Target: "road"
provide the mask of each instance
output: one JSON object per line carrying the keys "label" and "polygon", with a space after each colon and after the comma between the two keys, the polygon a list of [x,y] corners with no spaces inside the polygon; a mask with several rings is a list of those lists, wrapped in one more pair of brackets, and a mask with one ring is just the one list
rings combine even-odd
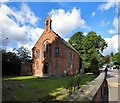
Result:
{"label": "road", "polygon": [[108,74],[107,83],[108,81],[109,95],[109,102],[112,101],[117,101],[117,103],[119,102],[120,103],[120,96],[118,99],[118,96],[120,93],[118,90],[120,90],[120,77],[119,73],[120,75],[120,70],[109,70]]}

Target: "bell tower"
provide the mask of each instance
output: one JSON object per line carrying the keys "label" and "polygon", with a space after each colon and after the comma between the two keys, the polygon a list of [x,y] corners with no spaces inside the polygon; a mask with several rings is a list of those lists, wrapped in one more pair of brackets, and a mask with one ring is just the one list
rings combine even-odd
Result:
{"label": "bell tower", "polygon": [[51,25],[52,21],[49,16],[47,16],[44,24],[44,30],[46,31],[50,31],[51,29]]}

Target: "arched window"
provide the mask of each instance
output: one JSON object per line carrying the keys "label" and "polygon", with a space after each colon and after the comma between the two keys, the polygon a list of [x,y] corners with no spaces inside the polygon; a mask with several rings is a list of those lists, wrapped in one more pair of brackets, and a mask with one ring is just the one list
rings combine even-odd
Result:
{"label": "arched window", "polygon": [[46,22],[46,26],[48,26],[48,21],[49,23],[48,19]]}
{"label": "arched window", "polygon": [[43,49],[44,57],[48,57],[48,54],[50,58],[51,56],[51,45],[47,40],[43,45]]}
{"label": "arched window", "polygon": [[44,57],[47,57],[48,53],[48,42],[46,42],[43,46]]}
{"label": "arched window", "polygon": [[49,44],[49,57],[51,57],[51,44]]}
{"label": "arched window", "polygon": [[60,54],[60,50],[57,46],[55,49],[55,57],[58,58]]}
{"label": "arched window", "polygon": [[40,49],[36,50],[36,58],[38,59],[40,56],[40,50],[38,50]]}

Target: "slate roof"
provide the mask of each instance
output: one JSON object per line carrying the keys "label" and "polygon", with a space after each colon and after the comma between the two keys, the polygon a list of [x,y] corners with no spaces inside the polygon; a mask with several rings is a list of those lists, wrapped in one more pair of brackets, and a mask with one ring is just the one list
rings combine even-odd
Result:
{"label": "slate roof", "polygon": [[53,31],[62,42],[69,48],[73,50],[78,53],[79,53],[73,46],[62,38],[56,33]]}

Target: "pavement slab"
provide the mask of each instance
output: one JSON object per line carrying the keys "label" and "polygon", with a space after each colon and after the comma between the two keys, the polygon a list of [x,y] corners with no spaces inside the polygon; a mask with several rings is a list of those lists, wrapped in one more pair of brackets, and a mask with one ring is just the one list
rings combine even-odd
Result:
{"label": "pavement slab", "polygon": [[110,70],[108,74],[107,80],[108,84],[109,94],[109,102],[116,102],[120,103],[119,99],[120,101],[119,96],[118,94],[120,93],[118,93],[119,91],[118,87],[120,86],[120,83],[118,83],[119,78],[118,80],[119,75],[120,71],[119,73],[120,70]]}

